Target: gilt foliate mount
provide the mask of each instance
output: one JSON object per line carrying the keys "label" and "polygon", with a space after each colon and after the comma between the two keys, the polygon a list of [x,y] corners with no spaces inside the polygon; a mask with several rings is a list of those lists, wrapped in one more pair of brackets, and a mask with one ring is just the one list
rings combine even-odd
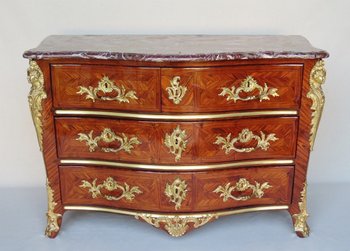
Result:
{"label": "gilt foliate mount", "polygon": [[[120,103],[130,103],[130,100],[137,100],[138,98],[136,95],[136,91],[131,90],[127,91],[123,84],[121,87],[117,86],[108,76],[104,76],[98,83],[98,87],[89,86],[87,87],[83,86],[79,86],[79,90],[76,94],[85,95],[85,99],[91,99],[93,103],[97,100],[108,101],[117,101]],[[100,96],[99,93],[103,93]]]}
{"label": "gilt foliate mount", "polygon": [[[94,152],[96,149],[100,149],[103,152],[109,153],[107,152],[117,153],[122,150],[130,154],[135,145],[142,144],[136,136],[128,137],[125,133],[117,134],[113,130],[109,128],[105,128],[100,135],[93,137],[94,132],[92,129],[88,134],[84,133],[79,133],[76,140],[81,142],[85,142],[88,147],[90,152]],[[116,147],[107,147],[98,145],[100,142],[109,143],[118,142],[120,146]]]}
{"label": "gilt foliate mount", "polygon": [[28,96],[28,100],[31,111],[32,117],[35,127],[37,135],[39,145],[41,152],[43,149],[43,132],[42,111],[43,109],[42,104],[43,100],[47,98],[47,95],[45,90],[43,73],[40,68],[36,61],[31,60],[29,63],[29,67],[27,71],[27,81],[31,84],[31,88]]}
{"label": "gilt foliate mount", "polygon": [[[273,88],[269,87],[267,83],[264,83],[264,86],[259,85],[257,81],[252,76],[248,76],[241,82],[239,87],[232,86],[231,89],[227,87],[223,87],[221,88],[222,90],[219,94],[219,96],[226,96],[226,100],[228,101],[233,100],[235,104],[238,100],[244,101],[257,100],[261,102],[265,100],[270,100],[270,97],[277,97],[279,96],[277,88]],[[246,94],[248,93],[252,93],[255,91],[259,92],[257,93],[259,94],[253,94],[242,96],[241,95],[242,92]]]}
{"label": "gilt foliate mount", "polygon": [[308,184],[304,183],[304,186],[301,192],[300,193],[300,202],[298,202],[299,210],[301,211],[297,214],[295,214],[292,216],[294,219],[294,230],[301,233],[303,237],[305,237],[309,236],[310,229],[307,223],[307,219],[309,215],[307,212],[307,201],[306,197],[307,189],[307,185]]}
{"label": "gilt foliate mount", "polygon": [[194,229],[198,228],[211,221],[219,217],[217,214],[213,213],[189,216],[185,215],[155,215],[144,213],[140,213],[135,216],[136,219],[141,219],[144,221],[157,228],[160,228],[162,224],[164,228],[172,237],[180,237],[184,235],[189,229],[191,225]]}
{"label": "gilt foliate mount", "polygon": [[[230,200],[228,199],[232,199],[236,201],[246,201],[250,199],[257,198],[262,198],[264,195],[264,190],[268,189],[272,187],[268,182],[265,182],[261,184],[256,181],[255,180],[255,185],[251,184],[246,178],[241,178],[233,185],[232,186],[230,182],[226,183],[226,185],[222,186],[221,185],[216,188],[213,192],[215,193],[219,193],[220,195],[219,196],[223,198],[223,202]],[[234,192],[245,192],[249,190],[252,192],[248,195],[233,195]]]}
{"label": "gilt foliate mount", "polygon": [[166,147],[168,147],[170,153],[174,155],[175,155],[175,162],[179,161],[181,159],[182,155],[182,154],[185,150],[187,146],[188,140],[186,139],[187,137],[186,131],[181,129],[179,125],[171,132],[173,133],[169,134],[167,132],[164,139],[164,143]]}
{"label": "gilt foliate mount", "polygon": [[49,180],[47,178],[46,184],[48,200],[47,222],[47,226],[45,231],[45,235],[51,237],[52,235],[56,235],[60,229],[60,226],[58,221],[61,219],[62,215],[58,213],[55,212],[57,208],[57,202],[55,202],[54,195],[54,191],[51,187]]}
{"label": "gilt foliate mount", "polygon": [[[112,201],[116,201],[120,200],[124,197],[127,201],[131,201],[134,200],[135,196],[138,194],[142,194],[142,192],[139,188],[138,186],[131,186],[124,182],[124,184],[117,182],[114,178],[110,177],[107,177],[102,183],[98,184],[97,183],[97,178],[90,182],[86,180],[82,180],[81,183],[80,187],[83,188],[87,188],[89,193],[90,193],[92,198],[95,199],[101,197],[107,200]],[[109,192],[111,192],[119,190],[122,193],[118,196],[111,195],[103,193],[103,189]]]}
{"label": "gilt foliate mount", "polygon": [[169,198],[169,202],[174,203],[175,205],[175,210],[179,210],[182,204],[182,203],[186,198],[188,190],[187,186],[186,181],[182,180],[180,178],[176,178],[173,183],[167,183],[166,186],[164,193]]}
{"label": "gilt foliate mount", "polygon": [[[256,135],[250,130],[246,128],[239,133],[237,137],[231,138],[232,134],[230,132],[226,137],[218,136],[216,137],[216,141],[213,143],[218,145],[222,145],[221,149],[225,150],[226,155],[230,153],[230,151],[232,151],[242,153],[244,152],[247,153],[255,151],[259,149],[266,151],[270,148],[270,141],[277,141],[278,139],[275,134],[275,133],[268,134],[266,137],[266,134],[262,131],[260,131],[260,136]],[[237,143],[248,143],[253,140],[257,141],[256,142],[256,146],[254,147],[243,147],[239,148],[234,145]]]}
{"label": "gilt foliate mount", "polygon": [[312,69],[310,75],[310,89],[308,93],[307,92],[307,97],[311,99],[312,103],[311,107],[312,113],[311,128],[309,141],[311,150],[313,150],[313,148],[318,128],[319,124],[322,114],[325,101],[325,96],[323,92],[322,87],[326,79],[326,71],[323,60],[318,60]]}
{"label": "gilt foliate mount", "polygon": [[182,79],[178,76],[174,76],[170,81],[170,86],[167,87],[166,90],[168,92],[168,96],[169,100],[172,100],[175,105],[181,104],[180,103],[184,97],[187,91],[187,87],[185,86],[180,85],[180,79]]}

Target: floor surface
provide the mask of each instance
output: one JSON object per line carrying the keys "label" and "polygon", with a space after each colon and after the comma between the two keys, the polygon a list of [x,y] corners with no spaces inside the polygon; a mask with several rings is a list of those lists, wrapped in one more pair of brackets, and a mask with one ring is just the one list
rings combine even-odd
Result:
{"label": "floor surface", "polygon": [[300,239],[293,232],[289,214],[285,211],[250,213],[223,217],[198,229],[180,238],[173,238],[145,223],[140,222],[129,216],[92,212],[65,212],[61,231],[56,239],[49,239],[44,236],[46,201],[45,188],[4,188],[0,189],[2,200],[0,211],[0,251],[22,251],[26,250],[41,251],[69,250],[102,251],[152,250],[203,251],[240,250],[238,251],[253,250],[286,251],[290,250],[307,251],[311,250],[324,251],[350,251],[350,217],[347,212],[350,205],[349,184],[310,184],[308,191],[308,206],[310,217],[308,221],[311,228],[310,238]]}

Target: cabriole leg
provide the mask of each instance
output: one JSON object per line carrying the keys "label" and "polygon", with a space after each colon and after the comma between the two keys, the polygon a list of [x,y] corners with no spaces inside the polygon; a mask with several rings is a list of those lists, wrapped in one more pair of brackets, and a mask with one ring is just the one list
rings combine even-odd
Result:
{"label": "cabriole leg", "polygon": [[309,236],[310,229],[307,223],[307,217],[309,216],[307,212],[306,197],[306,188],[307,186],[305,182],[303,190],[300,193],[300,199],[297,205],[293,207],[293,204],[289,210],[290,214],[291,214],[294,226],[294,229],[296,233],[299,237],[304,238]]}
{"label": "cabriole leg", "polygon": [[48,203],[47,222],[47,226],[45,231],[45,235],[51,238],[55,238],[59,232],[62,220],[63,212],[58,213],[56,208],[58,204],[55,200],[54,196],[54,192],[50,185],[49,181],[47,179],[47,185]]}

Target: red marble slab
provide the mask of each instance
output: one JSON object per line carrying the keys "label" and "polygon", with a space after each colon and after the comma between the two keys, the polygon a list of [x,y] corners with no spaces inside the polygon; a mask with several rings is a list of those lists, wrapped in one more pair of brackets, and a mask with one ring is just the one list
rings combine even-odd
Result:
{"label": "red marble slab", "polygon": [[326,51],[315,48],[304,37],[295,35],[240,36],[232,35],[52,35],[43,40],[39,46],[33,49],[26,51],[23,56],[30,59],[69,58],[120,60],[149,61],[157,62],[190,61],[213,61],[246,59],[287,58],[296,58],[311,59],[328,57],[330,55]]}

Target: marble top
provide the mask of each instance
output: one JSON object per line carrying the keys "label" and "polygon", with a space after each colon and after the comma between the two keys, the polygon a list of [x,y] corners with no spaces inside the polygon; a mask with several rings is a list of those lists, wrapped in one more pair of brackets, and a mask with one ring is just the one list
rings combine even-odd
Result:
{"label": "marble top", "polygon": [[239,36],[233,35],[52,35],[43,40],[39,46],[33,49],[24,52],[23,57],[31,59],[68,58],[99,59],[125,60],[144,61],[162,62],[183,61],[212,61],[246,59],[285,58],[296,58],[311,59],[329,57],[326,51],[315,48],[304,37],[296,35]]}

